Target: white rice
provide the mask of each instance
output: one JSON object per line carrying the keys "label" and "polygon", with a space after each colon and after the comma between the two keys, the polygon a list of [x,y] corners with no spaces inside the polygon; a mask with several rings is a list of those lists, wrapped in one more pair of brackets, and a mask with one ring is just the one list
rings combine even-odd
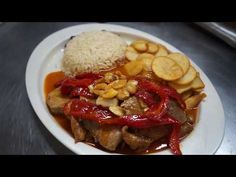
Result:
{"label": "white rice", "polygon": [[64,52],[64,56],[62,62],[62,71],[67,75],[73,76],[79,73],[86,72],[96,72],[100,70],[109,68],[115,64],[119,60],[125,58],[125,52],[127,45],[125,41],[117,35],[109,32],[103,31],[91,31],[82,33],[74,38],[68,42]]}

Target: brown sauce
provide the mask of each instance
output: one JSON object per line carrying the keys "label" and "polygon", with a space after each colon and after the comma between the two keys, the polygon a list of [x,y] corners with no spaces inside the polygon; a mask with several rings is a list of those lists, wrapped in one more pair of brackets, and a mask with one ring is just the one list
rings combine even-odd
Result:
{"label": "brown sauce", "polygon": [[[168,148],[167,141],[168,143],[168,138],[166,137],[167,138],[163,138],[158,141],[152,143],[149,147],[149,148],[144,151],[141,151],[137,152],[130,149],[126,144],[122,143],[118,146],[116,151],[114,153],[128,154],[133,155],[138,154],[142,154],[158,152]],[[45,96],[47,96],[49,92],[50,92],[55,89],[55,83],[65,78],[65,75],[60,71],[56,72],[53,72],[47,75],[45,81],[44,86],[44,90]],[[71,129],[70,122],[65,116],[61,115],[53,115],[55,119],[62,128],[66,131],[72,136],[73,136]],[[196,122],[196,118],[198,117],[198,113],[199,109],[195,108],[196,109],[187,110],[186,113],[192,118],[193,122]],[[87,142],[87,144],[107,152],[111,152],[105,149],[100,145],[98,143],[92,142]],[[124,74],[126,74],[124,69],[122,68],[124,67],[118,67],[111,70],[109,71],[119,71],[123,73]],[[104,73],[106,72],[108,71],[104,71]]]}

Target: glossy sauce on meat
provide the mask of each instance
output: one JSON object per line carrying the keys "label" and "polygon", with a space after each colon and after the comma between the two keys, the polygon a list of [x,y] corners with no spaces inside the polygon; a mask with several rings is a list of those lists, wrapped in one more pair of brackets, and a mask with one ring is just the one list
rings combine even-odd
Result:
{"label": "glossy sauce on meat", "polygon": [[[130,149],[125,143],[121,143],[117,148],[117,150],[113,152],[115,153],[128,154],[141,154],[158,152],[168,148],[167,141],[168,143],[168,137],[166,137],[152,143],[149,147],[149,148],[144,151],[139,151],[137,152]],[[44,88],[45,98],[48,94],[48,93],[55,89],[55,84],[59,81],[65,78],[65,75],[60,71],[56,72],[53,72],[47,75],[46,80],[45,78]],[[73,135],[69,119],[62,115],[58,115],[56,116],[54,115],[55,120],[57,121],[59,125],[73,137]],[[196,122],[196,120],[198,116],[199,108],[194,108],[196,109],[189,110],[185,113],[192,118],[193,122]],[[97,143],[93,142],[87,142],[87,144],[107,152],[110,152]],[[123,73],[124,74],[126,74],[124,69],[122,68],[124,67],[119,67],[109,70],[112,71],[119,71]],[[158,81],[154,76],[150,76],[155,80]],[[186,137],[181,137],[181,139],[185,138]],[[104,73],[106,72],[108,71],[104,71]]]}
{"label": "glossy sauce on meat", "polygon": [[[61,71],[57,71],[59,72],[53,72],[48,74],[45,80],[44,87],[45,98],[48,94],[48,93],[55,89],[55,88],[54,84],[65,78],[65,76],[63,72]],[[65,130],[72,136],[73,135],[71,130],[70,121],[63,115],[53,115],[53,116],[59,125]]]}

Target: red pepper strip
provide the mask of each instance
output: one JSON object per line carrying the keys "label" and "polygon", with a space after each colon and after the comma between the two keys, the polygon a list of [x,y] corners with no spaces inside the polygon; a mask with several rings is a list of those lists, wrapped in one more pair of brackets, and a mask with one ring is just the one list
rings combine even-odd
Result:
{"label": "red pepper strip", "polygon": [[108,119],[101,119],[99,122],[99,123],[104,124],[121,125],[126,125],[130,127],[139,128],[148,128],[157,126],[162,125],[173,124],[177,124],[178,122],[178,121],[172,118],[167,115],[163,116],[161,119],[155,118],[153,119],[155,120],[151,120],[149,116],[143,115],[126,115],[128,116],[119,117]]}
{"label": "red pepper strip", "polygon": [[73,89],[70,93],[70,97],[73,98],[81,96],[88,98],[91,98],[92,99],[96,97],[96,95],[92,93],[91,93],[87,87],[86,88],[82,87],[77,87]]}
{"label": "red pepper strip", "polygon": [[69,95],[72,90],[76,87],[87,87],[94,82],[93,81],[92,79],[83,79],[79,80],[71,78],[67,78],[69,79],[66,79],[62,82],[61,87],[61,93],[65,95]]}
{"label": "red pepper strip", "polygon": [[77,74],[76,79],[83,79],[88,78],[89,79],[96,80],[102,77],[102,75],[101,74],[91,73],[83,73],[78,75]]}
{"label": "red pepper strip", "polygon": [[179,146],[180,140],[179,141],[180,126],[181,128],[180,124],[174,124],[173,127],[172,133],[171,133],[169,142],[169,146],[172,152],[176,155],[181,155],[182,153]]}
{"label": "red pepper strip", "polygon": [[150,116],[150,119],[153,120],[159,119],[166,114],[168,109],[169,97],[164,97],[159,104],[152,105],[145,113],[145,115]]}
{"label": "red pepper strip", "polygon": [[176,100],[179,104],[181,107],[181,108],[185,109],[186,107],[185,103],[184,102],[181,97],[181,95],[177,93],[175,89],[171,88],[172,87],[158,85],[152,82],[147,80],[148,79],[140,78],[136,78],[136,79],[138,82],[138,86],[139,88],[144,90],[148,92],[152,92],[160,95],[161,98],[168,96],[172,98],[176,99]]}
{"label": "red pepper strip", "polygon": [[157,103],[157,101],[151,93],[150,95],[150,93],[143,90],[141,90],[137,92],[136,91],[135,96],[140,99],[150,107],[155,104]]}
{"label": "red pepper strip", "polygon": [[155,118],[151,121],[150,116],[143,114],[145,115],[130,115],[121,117],[117,117],[112,113],[108,110],[102,107],[96,105],[92,103],[87,102],[83,100],[75,99],[73,99],[65,105],[64,109],[64,113],[67,115],[72,115],[72,116],[87,120],[95,121],[101,124],[123,125],[128,125],[129,127],[142,128],[148,128],[160,125],[164,125],[173,124],[173,129],[170,138],[169,142],[169,146],[174,154],[180,155],[181,153],[179,146],[179,139],[180,125],[179,121],[178,121],[167,114],[166,114],[162,117]]}
{"label": "red pepper strip", "polygon": [[97,121],[95,122],[99,122],[100,119],[105,119],[114,117],[114,114],[112,113],[108,110],[100,106],[98,106],[95,104],[88,102],[84,100],[77,99],[73,99],[67,103],[66,104],[64,107],[64,112],[66,115],[70,115],[75,117],[79,117],[83,119]]}
{"label": "red pepper strip", "polygon": [[[95,121],[101,124],[125,125],[127,125],[131,127],[140,128],[144,128],[153,127],[158,125],[171,124],[175,124],[180,123],[175,119],[173,118],[168,115],[164,115],[161,119],[158,115],[130,115],[119,117],[116,116],[108,110],[100,106],[98,106],[92,103],[87,102],[83,100],[75,99],[73,99],[65,105],[64,110],[65,115],[69,115],[83,119]],[[150,118],[153,117],[152,119]]]}

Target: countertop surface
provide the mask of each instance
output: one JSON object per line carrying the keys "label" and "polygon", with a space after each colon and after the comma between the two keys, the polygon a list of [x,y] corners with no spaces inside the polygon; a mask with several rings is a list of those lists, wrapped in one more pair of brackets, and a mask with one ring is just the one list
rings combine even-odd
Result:
{"label": "countertop surface", "polygon": [[[40,121],[32,108],[26,92],[25,83],[25,73],[27,62],[32,52],[39,42],[49,35],[63,28],[83,23],[48,23],[35,23],[4,23],[0,24],[0,74],[1,78],[0,85],[0,154],[74,154],[58,141],[43,125]],[[225,135],[221,145],[215,154],[236,154],[236,81],[235,77],[236,61],[236,50],[232,48],[222,41],[194,24],[188,23],[168,23],[120,22],[115,24],[123,25],[147,32],[164,40],[175,46],[191,58],[206,74],[212,82],[216,89],[222,101],[225,113],[226,123]]]}

